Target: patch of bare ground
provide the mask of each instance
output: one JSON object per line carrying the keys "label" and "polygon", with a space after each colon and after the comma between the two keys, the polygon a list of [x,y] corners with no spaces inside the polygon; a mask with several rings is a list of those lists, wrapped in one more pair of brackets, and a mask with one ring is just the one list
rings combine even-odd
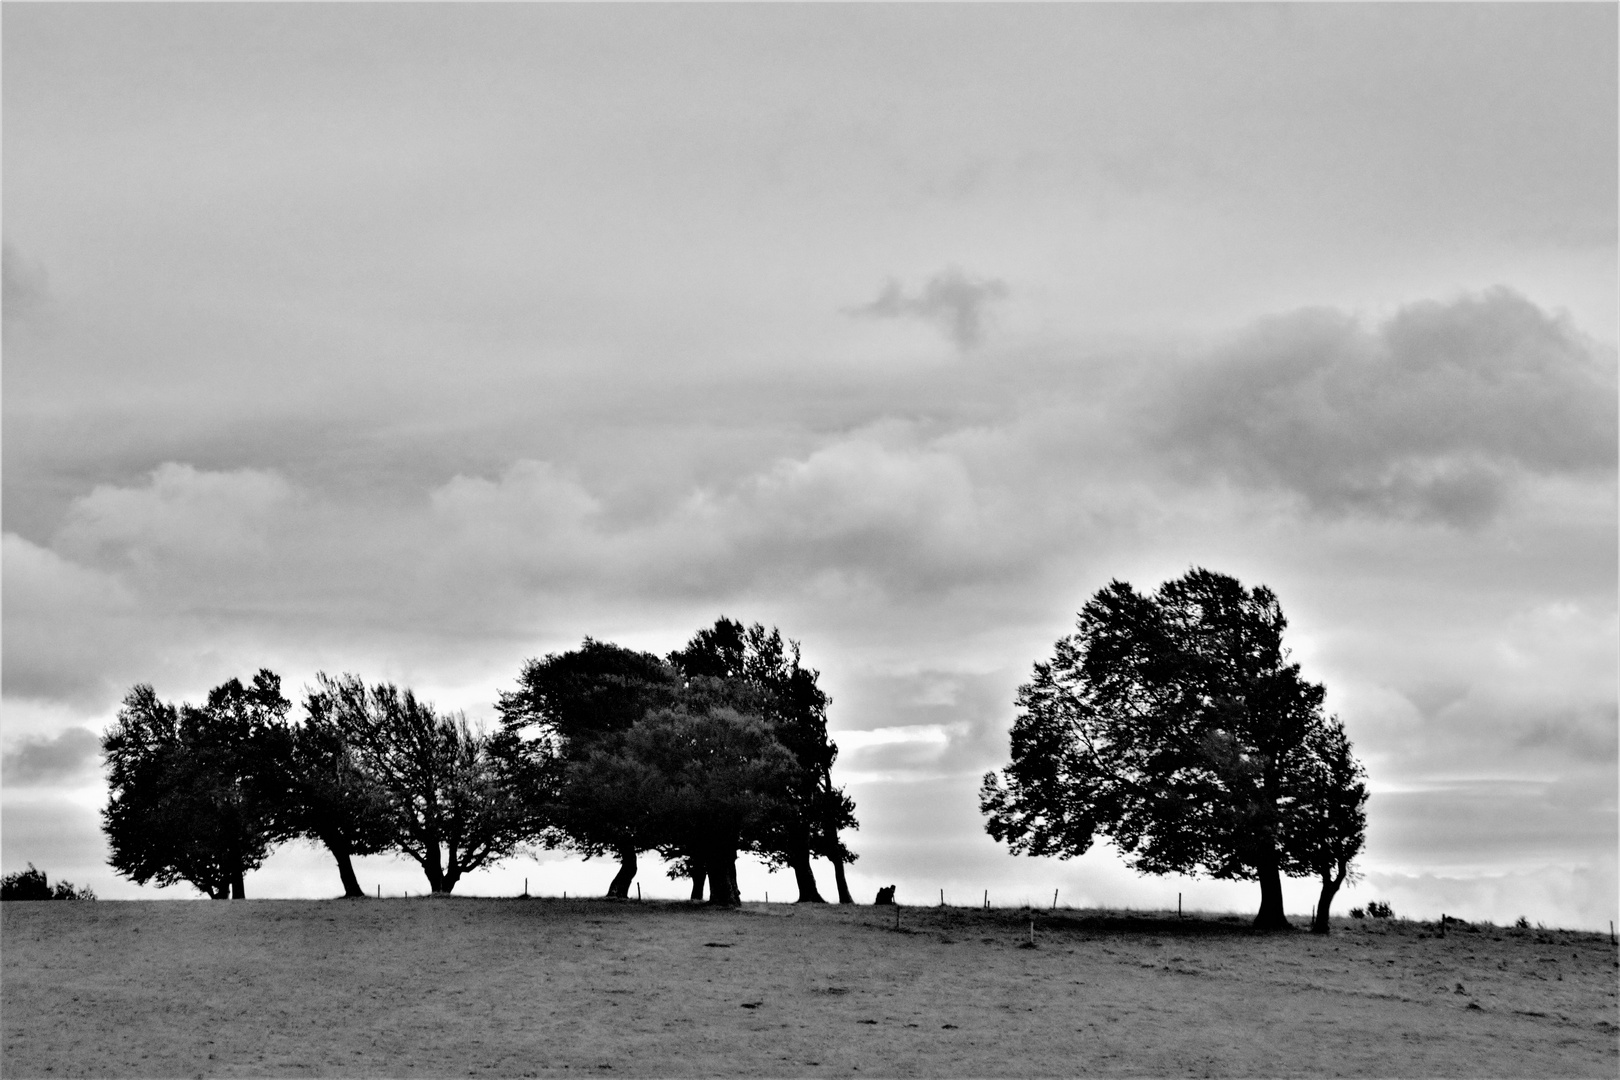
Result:
{"label": "patch of bare ground", "polygon": [[1443,939],[1430,924],[1342,921],[1327,939],[1302,933],[1254,936],[1238,918],[908,907],[892,908],[752,904],[731,912],[665,902],[426,899],[341,901],[7,903],[2,906],[1,1069],[7,1077],[76,1076],[749,1075],[1004,1076],[1008,1075],[1613,1077],[1620,1069],[1616,988],[1620,959],[1605,935],[1452,927]]}

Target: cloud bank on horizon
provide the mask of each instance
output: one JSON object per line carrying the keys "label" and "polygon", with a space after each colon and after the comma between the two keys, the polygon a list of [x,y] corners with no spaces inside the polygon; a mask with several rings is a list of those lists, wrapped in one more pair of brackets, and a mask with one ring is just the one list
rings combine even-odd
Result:
{"label": "cloud bank on horizon", "polygon": [[[1278,590],[1307,676],[1324,682],[1374,781],[1364,893],[1412,911],[1602,926],[1616,894],[1615,26],[1611,9],[201,9],[8,10],[5,44],[4,852],[114,895],[146,895],[101,866],[96,738],[133,682],[178,699],[268,665],[294,690],[323,669],[397,680],[481,719],[526,658],[596,637],[665,652],[720,613],[779,625],[821,670],[859,818],[855,881],[974,895],[989,882],[1105,903],[1145,903],[1168,886],[1133,878],[1101,851],[1069,864],[1011,859],[981,833],[974,794],[980,773],[1004,763],[1013,692],[1094,591],[1116,576],[1146,588],[1202,564]],[[261,893],[326,895],[330,869],[290,853],[268,864]],[[1185,881],[1209,906],[1249,907],[1248,890]],[[549,861],[541,872],[588,882],[596,872]]]}

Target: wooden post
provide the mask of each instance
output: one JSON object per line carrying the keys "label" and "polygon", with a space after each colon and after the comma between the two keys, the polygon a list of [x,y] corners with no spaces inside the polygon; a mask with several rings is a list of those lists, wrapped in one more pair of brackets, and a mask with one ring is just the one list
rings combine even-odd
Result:
{"label": "wooden post", "polygon": [[524,890],[523,894],[526,898],[529,893],[527,881],[527,877],[525,877],[524,884]]}
{"label": "wooden post", "polygon": [[1178,919],[1183,918],[1182,909],[1182,893],[1178,891]]}
{"label": "wooden post", "polygon": [[984,909],[989,910],[988,897],[988,890],[986,889],[984,893],[984,904],[983,902]]}
{"label": "wooden post", "polygon": [[945,902],[944,899],[943,889],[941,887],[940,892],[940,905],[943,906]]}
{"label": "wooden post", "polygon": [[1054,911],[1057,903],[1058,893],[1060,891],[1055,889],[1051,907]]}
{"label": "wooden post", "polygon": [[1446,922],[1446,916],[1443,912],[1440,919],[1440,937],[1445,938]]}
{"label": "wooden post", "polygon": [[1035,943],[1034,922],[1032,917],[1029,924],[1029,941],[1032,947]]}
{"label": "wooden post", "polygon": [[380,899],[380,882],[377,886],[377,898]]}
{"label": "wooden post", "polygon": [[637,886],[637,897],[639,903],[642,899],[641,888],[640,883],[638,881]]}

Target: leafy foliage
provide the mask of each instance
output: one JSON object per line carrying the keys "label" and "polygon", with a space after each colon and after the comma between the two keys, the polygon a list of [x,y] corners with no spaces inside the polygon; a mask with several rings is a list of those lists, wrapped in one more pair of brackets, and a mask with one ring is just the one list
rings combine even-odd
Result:
{"label": "leafy foliage", "polygon": [[1338,722],[1322,717],[1323,687],[1303,679],[1281,643],[1286,621],[1274,593],[1262,586],[1249,590],[1228,576],[1197,568],[1146,597],[1118,580],[1096,594],[1079,613],[1076,633],[1057,642],[1052,660],[1035,664],[1034,679],[1019,689],[1010,763],[1000,776],[987,773],[980,794],[988,832],[1015,852],[1066,857],[1084,854],[1099,835],[1107,837],[1140,873],[1204,873],[1217,878],[1260,881],[1263,895],[1257,925],[1283,927],[1280,873],[1315,872],[1330,865],[1345,871],[1361,844],[1365,789]]}
{"label": "leafy foliage", "polygon": [[186,880],[211,897],[244,896],[243,873],[261,865],[273,844],[297,833],[285,810],[283,765],[291,736],[285,718],[291,704],[281,695],[279,677],[262,669],[247,687],[235,678],[211,690],[203,707],[160,702],[150,685],[137,685],[127,695],[117,720],[102,740],[111,797],[102,814],[114,870],[142,884],[152,879],[165,886]]}
{"label": "leafy foliage", "polygon": [[741,683],[755,690],[760,715],[795,762],[775,818],[766,823],[755,850],[770,864],[794,867],[803,899],[821,900],[808,864],[812,854],[831,859],[839,876],[840,901],[850,902],[841,867],[856,858],[839,837],[842,830],[858,828],[853,801],[831,781],[831,768],[839,751],[827,732],[826,711],[831,701],[818,684],[819,672],[802,666],[799,643],[784,640],[776,628],[767,631],[759,622],[748,627],[723,616],[711,627],[697,632],[685,648],[670,654],[670,662],[687,677],[689,690],[706,679]]}
{"label": "leafy foliage", "polygon": [[305,703],[310,725],[340,737],[358,776],[357,785],[380,801],[379,818],[386,827],[386,846],[411,858],[422,867],[434,893],[449,893],[464,874],[520,852],[538,828],[531,806],[489,736],[473,731],[463,716],[441,715],[411,692],[383,682],[368,689],[357,675],[334,679],[322,673]]}
{"label": "leafy foliage", "polygon": [[708,706],[663,708],[649,712],[612,746],[599,744],[570,770],[570,782],[590,788],[598,802],[612,805],[618,817],[634,830],[640,844],[658,849],[671,859],[684,859],[706,868],[714,903],[736,902],[735,863],[738,850],[756,845],[783,813],[796,764],[766,721],[722,704]]}
{"label": "leafy foliage", "polygon": [[6,875],[0,882],[0,900],[44,901],[49,900],[94,901],[97,897],[89,887],[76,887],[71,882],[59,881],[54,887],[50,886],[44,872],[39,870],[30,862],[25,870]]}

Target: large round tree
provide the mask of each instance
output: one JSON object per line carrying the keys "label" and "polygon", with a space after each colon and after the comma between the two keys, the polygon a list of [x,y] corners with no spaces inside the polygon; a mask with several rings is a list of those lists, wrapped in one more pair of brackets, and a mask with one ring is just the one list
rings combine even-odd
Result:
{"label": "large round tree", "polygon": [[137,685],[127,694],[117,720],[101,740],[108,773],[109,800],[102,814],[113,869],[142,885],[151,879],[164,886],[185,880],[215,899],[245,897],[244,873],[261,865],[274,844],[299,832],[289,812],[283,785],[291,735],[285,718],[291,704],[281,695],[279,677],[262,669],[248,686],[235,679],[214,688],[202,706],[168,704],[158,699],[150,685]]}
{"label": "large round tree", "polygon": [[1259,929],[1285,929],[1281,884],[1283,874],[1320,874],[1325,888],[1315,927],[1325,932],[1328,905],[1361,847],[1366,787],[1339,722],[1322,714],[1323,687],[1304,679],[1281,642],[1286,622],[1276,596],[1263,586],[1248,590],[1232,577],[1197,568],[1148,596],[1117,580],[1096,594],[1079,614],[1076,633],[1059,641],[1051,660],[1036,664],[1033,680],[1019,689],[1010,763],[1000,776],[987,773],[980,796],[988,832],[1016,852],[1069,857],[1085,853],[1099,835],[1110,840],[1133,868],[1146,873],[1195,873],[1260,883]]}

